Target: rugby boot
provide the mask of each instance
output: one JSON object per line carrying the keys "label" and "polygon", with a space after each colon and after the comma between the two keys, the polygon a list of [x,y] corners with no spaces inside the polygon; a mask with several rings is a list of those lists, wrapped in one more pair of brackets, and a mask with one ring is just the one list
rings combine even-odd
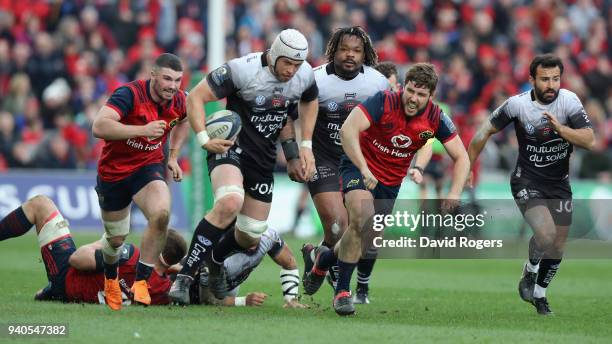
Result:
{"label": "rugby boot", "polygon": [[325,246],[319,246],[316,250],[316,255],[315,262],[311,270],[306,273],[304,279],[303,278],[304,292],[307,295],[312,295],[317,292],[320,288],[322,284],[325,279],[327,272],[326,270],[319,270],[317,267],[317,263],[322,253],[330,250]]}
{"label": "rugby boot", "polygon": [[182,305],[190,305],[190,297],[189,293],[190,287],[193,281],[193,277],[187,275],[181,274],[177,274],[176,278],[172,285],[168,294],[171,303]]}
{"label": "rugby boot", "polygon": [[122,294],[118,278],[112,279],[106,279],[105,277],[104,287],[105,301],[108,306],[113,310],[120,310],[122,306]]}
{"label": "rugby boot", "polygon": [[365,288],[357,288],[356,293],[353,298],[353,303],[356,304],[370,304],[369,295],[368,290]]}
{"label": "rugby boot", "polygon": [[221,268],[217,271],[215,271],[209,267],[208,283],[210,290],[216,299],[223,300],[227,294],[227,282],[226,278],[225,269]]}
{"label": "rugby boot", "polygon": [[522,277],[519,282],[518,287],[518,291],[521,298],[523,301],[532,303],[533,299],[533,295],[537,277],[537,273],[527,271],[526,264],[523,269]]}
{"label": "rugby boot", "polygon": [[314,260],[313,260],[311,255],[315,249],[315,248],[311,243],[307,243],[302,246],[301,250],[302,256],[304,263],[304,272],[302,278],[303,281],[306,277],[306,274],[311,270],[314,264]]}
{"label": "rugby boot", "polygon": [[134,302],[147,306],[151,304],[151,299],[150,295],[148,291],[148,285],[146,280],[139,280],[135,281],[131,289],[133,296]]}
{"label": "rugby boot", "polygon": [[334,298],[333,303],[333,307],[336,313],[341,316],[346,316],[351,315],[355,313],[355,308],[353,303],[353,299],[350,291],[343,290],[338,293]]}
{"label": "rugby boot", "polygon": [[534,297],[532,302],[531,302],[536,309],[538,314],[546,316],[548,315],[552,315],[554,314],[550,308],[546,297],[538,298]]}

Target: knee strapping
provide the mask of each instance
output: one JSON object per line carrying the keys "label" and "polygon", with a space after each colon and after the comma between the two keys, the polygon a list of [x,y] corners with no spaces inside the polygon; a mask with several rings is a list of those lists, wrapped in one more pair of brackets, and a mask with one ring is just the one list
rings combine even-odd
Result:
{"label": "knee strapping", "polygon": [[262,221],[251,218],[242,214],[238,214],[236,222],[236,228],[242,232],[246,233],[248,235],[253,238],[259,238],[267,230],[268,226],[266,221]]}
{"label": "knee strapping", "polygon": [[214,199],[215,202],[229,194],[235,194],[239,196],[243,199],[244,199],[244,194],[245,194],[244,190],[241,186],[235,185],[225,185],[227,186],[222,186],[218,188],[215,192]]}
{"label": "knee strapping", "polygon": [[107,238],[110,238],[118,236],[124,236],[129,234],[130,228],[130,215],[128,214],[124,219],[116,221],[104,221],[105,234],[107,235]]}
{"label": "knee strapping", "polygon": [[108,264],[114,264],[119,260],[122,248],[123,248],[123,244],[119,245],[118,247],[114,247],[110,244],[108,234],[104,233],[101,239],[102,246],[101,250],[103,254],[103,261]]}
{"label": "knee strapping", "polygon": [[65,220],[61,213],[60,214],[58,210],[43,226],[38,234],[38,238],[39,246],[42,247],[62,237],[70,234],[69,225],[67,220]]}

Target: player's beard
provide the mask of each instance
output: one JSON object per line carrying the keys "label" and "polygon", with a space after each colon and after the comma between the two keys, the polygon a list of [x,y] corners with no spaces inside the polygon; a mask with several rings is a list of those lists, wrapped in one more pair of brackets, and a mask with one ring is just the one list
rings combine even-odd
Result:
{"label": "player's beard", "polygon": [[[345,60],[338,63],[334,63],[334,68],[336,72],[337,75],[344,79],[351,79],[355,77],[359,72],[361,69],[362,65],[357,62],[358,61],[352,60]],[[344,64],[348,61],[350,61],[354,63],[351,70],[344,67]]]}
{"label": "player's beard", "polygon": [[551,103],[557,98],[559,91],[551,88],[548,88],[542,91],[536,87],[537,88],[534,88],[535,93],[538,100],[545,104],[549,104]]}

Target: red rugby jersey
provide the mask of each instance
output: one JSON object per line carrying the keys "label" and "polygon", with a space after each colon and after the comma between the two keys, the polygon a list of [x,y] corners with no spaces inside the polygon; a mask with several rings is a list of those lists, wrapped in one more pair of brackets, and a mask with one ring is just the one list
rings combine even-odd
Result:
{"label": "red rugby jersey", "polygon": [[[67,273],[65,284],[65,291],[68,301],[73,302],[98,303],[98,292],[104,290],[104,273],[92,271],[81,271],[74,268],[70,267]],[[139,258],[139,249],[134,245],[134,250],[132,255],[127,262],[119,265],[119,276],[120,282],[124,287],[131,286],[135,280],[137,263]]]}
{"label": "red rugby jersey", "polygon": [[360,147],[370,170],[381,183],[388,186],[396,186],[402,183],[416,151],[422,147],[431,138],[436,136],[443,144],[457,135],[455,127],[452,122],[437,105],[430,101],[424,110],[412,117],[405,116],[401,99],[403,91],[395,92],[385,91],[380,92],[369,98],[358,106],[367,116],[371,124],[369,128],[360,134]]}
{"label": "red rugby jersey", "polygon": [[143,125],[156,120],[165,120],[167,124],[164,135],[154,140],[150,140],[145,137],[139,137],[123,140],[110,140],[105,142],[98,165],[98,174],[103,181],[110,182],[118,181],[127,177],[134,172],[144,166],[162,162],[164,158],[163,153],[163,146],[167,139],[169,133],[175,125],[186,117],[186,95],[184,91],[180,90],[175,94],[171,102],[162,106],[154,102],[151,96],[149,86],[151,80],[137,80],[117,89],[106,104],[118,112],[121,116],[120,123],[128,125]]}
{"label": "red rugby jersey", "polygon": [[[66,283],[65,290],[68,301],[73,302],[99,303],[98,293],[104,290],[104,276],[103,272],[90,272],[80,271],[70,267],[66,277]],[[172,284],[172,282],[166,274],[160,275],[154,270],[150,277],[147,281],[152,305],[160,305],[169,304],[168,292]],[[136,268],[139,258],[139,250],[135,245],[133,254],[127,262],[119,266],[119,277],[122,290],[127,294],[135,279],[136,273]]]}

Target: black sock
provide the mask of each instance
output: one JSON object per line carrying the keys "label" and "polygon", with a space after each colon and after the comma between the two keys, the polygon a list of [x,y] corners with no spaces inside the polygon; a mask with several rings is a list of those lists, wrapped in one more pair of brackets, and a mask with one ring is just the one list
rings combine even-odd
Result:
{"label": "black sock", "polygon": [[104,268],[104,272],[105,278],[110,280],[112,279],[116,279],[118,275],[118,262],[111,264],[107,264],[105,261],[103,264]]}
{"label": "black sock", "polygon": [[227,231],[219,241],[217,246],[214,247],[212,254],[212,264],[221,266],[226,257],[233,253],[235,251],[244,251],[245,249],[240,246],[237,242],[235,238],[235,227],[233,227]]}
{"label": "black sock", "polygon": [[138,265],[137,263],[136,276],[135,281],[146,280],[148,280],[153,270],[154,266],[152,265],[148,265],[143,262],[139,260]]}
{"label": "black sock", "polygon": [[556,274],[559,268],[560,262],[561,264],[561,259],[545,259],[547,258],[541,260],[538,272],[537,283],[540,287],[547,288]]}
{"label": "black sock", "polygon": [[335,264],[338,260],[337,256],[334,253],[334,251],[335,250],[331,249],[327,251],[322,253],[321,254],[317,262],[315,267],[320,270],[325,271],[325,270],[329,270],[331,266]]}
{"label": "black sock", "polygon": [[204,218],[199,223],[194,232],[184,265],[179,273],[193,277],[201,265],[204,260],[209,260],[212,253],[212,248],[216,246],[223,234],[223,230],[211,224]]}
{"label": "black sock", "polygon": [[369,284],[369,280],[376,260],[375,258],[371,259],[363,258],[359,260],[357,268],[357,290],[364,292],[368,292]]}
{"label": "black sock", "polygon": [[27,218],[21,206],[16,209],[4,217],[0,222],[0,241],[2,241],[11,238],[20,236],[26,233],[31,229],[33,225]]}
{"label": "black sock", "polygon": [[338,279],[336,289],[336,295],[341,291],[350,291],[350,282],[352,275],[353,271],[357,264],[355,263],[348,263],[338,259],[338,268],[339,266]]}
{"label": "black sock", "polygon": [[540,263],[544,254],[539,248],[536,241],[534,236],[532,236],[529,243],[529,260],[532,265],[536,265]]}

